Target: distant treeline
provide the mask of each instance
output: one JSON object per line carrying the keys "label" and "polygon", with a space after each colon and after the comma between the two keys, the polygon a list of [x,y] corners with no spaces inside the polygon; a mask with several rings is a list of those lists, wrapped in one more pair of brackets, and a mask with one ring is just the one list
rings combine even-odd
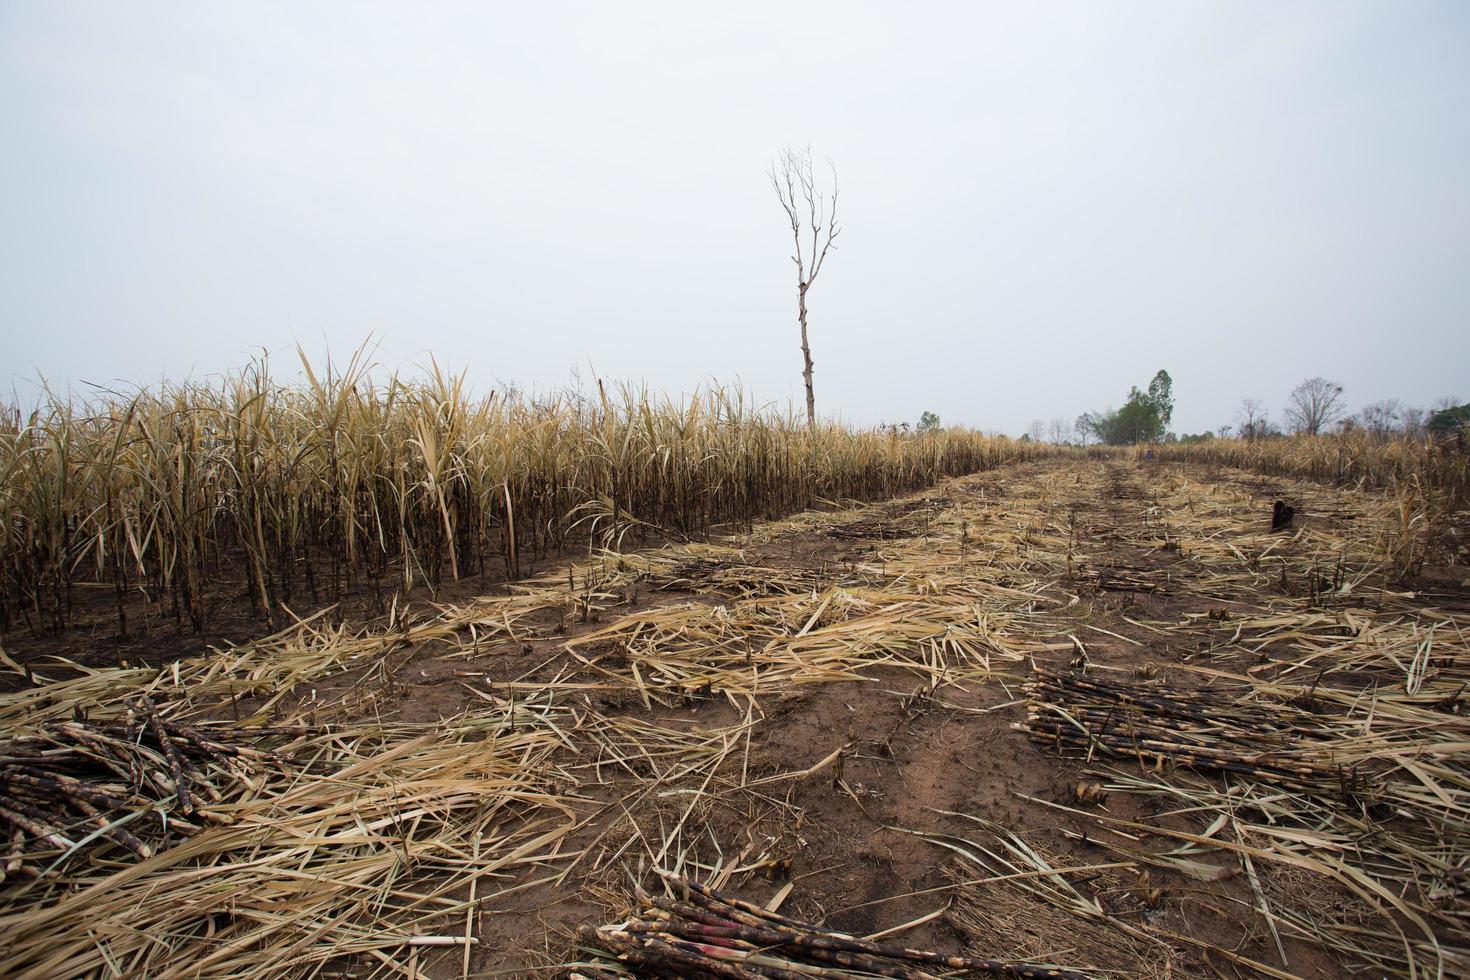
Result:
{"label": "distant treeline", "polygon": [[1173,382],[1167,371],[1159,370],[1145,390],[1133,386],[1122,408],[1084,412],[1069,426],[1064,418],[1053,418],[1049,424],[1034,419],[1024,437],[1027,441],[1120,446],[1178,442],[1190,443],[1235,436],[1248,442],[1297,435],[1362,433],[1375,440],[1451,435],[1470,425],[1470,406],[1452,396],[1439,398],[1427,408],[1406,405],[1393,398],[1370,403],[1355,413],[1347,412],[1343,386],[1320,376],[1307,379],[1290,392],[1278,422],[1274,420],[1260,398],[1243,398],[1235,420],[1212,431],[1177,434],[1169,430],[1174,406]]}

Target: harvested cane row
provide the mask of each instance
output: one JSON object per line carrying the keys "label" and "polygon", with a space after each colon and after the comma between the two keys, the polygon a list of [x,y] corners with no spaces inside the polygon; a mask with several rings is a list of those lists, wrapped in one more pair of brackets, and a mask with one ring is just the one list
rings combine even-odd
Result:
{"label": "harvested cane row", "polygon": [[[1150,635],[1129,645],[1164,651],[1203,686],[1186,692],[1161,684],[1118,684],[1104,668],[1057,682],[1038,677],[1026,727],[1040,742],[1094,762],[1075,807],[1039,800],[1089,824],[1073,838],[1199,881],[1226,875],[1246,885],[1270,946],[1256,954],[1291,974],[1305,969],[1295,939],[1380,976],[1470,976],[1470,890],[1465,887],[1470,837],[1470,731],[1462,709],[1470,650],[1461,588],[1402,580],[1404,554],[1424,555],[1426,521],[1397,498],[1225,474],[1205,482],[1179,468],[1152,473],[1157,506],[1116,535],[1179,589],[1164,610],[1150,600],[1129,605],[1130,624]],[[1267,530],[1271,502],[1285,497],[1301,511],[1295,526],[1278,535]],[[1129,821],[1114,807],[1094,805],[1113,794],[1129,794],[1149,817]],[[1155,703],[1130,703],[1133,694]]]}
{"label": "harvested cane row", "polygon": [[286,733],[282,730],[253,729],[203,722],[193,724],[167,719],[145,694],[122,720],[48,722],[34,732],[0,742],[0,823],[6,825],[9,845],[3,870],[5,877],[37,878],[91,845],[115,844],[141,858],[148,858],[159,849],[221,819],[211,806],[257,786],[262,769],[282,767],[285,758],[255,745],[262,738]]}
{"label": "harvested cane row", "polygon": [[22,977],[85,976],[213,977],[318,975],[330,965],[357,959],[360,977],[410,973],[420,951],[453,947],[467,955],[475,944],[473,912],[518,872],[550,872],[561,860],[561,842],[577,824],[576,799],[562,788],[572,780],[549,760],[570,717],[543,699],[428,726],[353,724],[300,739],[300,753],[314,764],[283,772],[264,771],[261,789],[212,806],[222,817],[148,857],[119,861],[99,851],[44,878],[0,890],[0,975]]}
{"label": "harvested cane row", "polygon": [[939,972],[961,971],[996,976],[1085,980],[1086,974],[1064,968],[951,955],[873,942],[782,916],[759,906],[713,890],[696,881],[661,872],[676,898],[641,894],[638,912],[624,923],[595,929],[585,926],[581,933],[584,942],[618,962],[623,969],[616,974],[596,964],[577,966],[566,974],[570,978],[643,977],[718,977],[739,980],[826,978],[894,977],[906,980],[931,980]]}
{"label": "harvested cane row", "polygon": [[1361,776],[1332,763],[1322,747],[1320,727],[1312,714],[1283,704],[1259,705],[1240,701],[1238,691],[1175,688],[1158,683],[1138,684],[1109,680],[1096,674],[1087,675],[1037,668],[1028,685],[1028,717],[1021,727],[1036,741],[1060,752],[1090,758],[1100,755],[1135,759],[1145,765],[1160,769],[1165,762],[1238,775],[1298,790],[1343,795],[1359,787]]}

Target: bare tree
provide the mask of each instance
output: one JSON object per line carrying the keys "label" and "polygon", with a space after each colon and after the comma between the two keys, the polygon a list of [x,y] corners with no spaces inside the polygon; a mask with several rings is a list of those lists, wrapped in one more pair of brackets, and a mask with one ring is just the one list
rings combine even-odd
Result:
{"label": "bare tree", "polygon": [[1321,377],[1313,377],[1299,384],[1290,395],[1285,413],[1286,420],[1296,432],[1315,435],[1342,416],[1342,386]]}
{"label": "bare tree", "polygon": [[1359,424],[1375,439],[1386,440],[1399,430],[1403,408],[1397,399],[1386,399],[1365,406],[1359,413]]}
{"label": "bare tree", "polygon": [[835,168],[828,160],[832,175],[831,195],[817,189],[810,149],[795,150],[787,146],[769,172],[770,181],[789,220],[795,246],[792,258],[798,270],[798,314],[804,367],[803,372],[809,425],[815,425],[815,407],[813,381],[813,364],[808,337],[807,308],[807,293],[815,281],[840,231],[837,221],[837,182]]}
{"label": "bare tree", "polygon": [[1085,412],[1078,416],[1074,423],[1073,430],[1079,438],[1081,445],[1085,447],[1089,438],[1095,435],[1096,431],[1095,421],[1091,413]]}
{"label": "bare tree", "polygon": [[1033,419],[1029,425],[1026,432],[1027,437],[1033,442],[1040,442],[1044,440],[1046,431],[1045,423],[1039,419]]}
{"label": "bare tree", "polygon": [[1424,435],[1426,420],[1426,413],[1423,409],[1408,405],[1401,410],[1400,417],[1401,428],[1404,435],[1409,438],[1416,439]]}
{"label": "bare tree", "polygon": [[1052,443],[1060,445],[1065,442],[1068,434],[1069,427],[1065,418],[1059,417],[1055,417],[1050,420],[1049,427],[1049,431]]}
{"label": "bare tree", "polygon": [[1269,419],[1261,400],[1254,398],[1247,398],[1242,401],[1240,410],[1237,417],[1237,430],[1240,437],[1252,442],[1266,434],[1269,427]]}
{"label": "bare tree", "polygon": [[1438,397],[1430,406],[1429,411],[1430,415],[1456,407],[1461,404],[1461,400],[1458,395],[1446,395]]}

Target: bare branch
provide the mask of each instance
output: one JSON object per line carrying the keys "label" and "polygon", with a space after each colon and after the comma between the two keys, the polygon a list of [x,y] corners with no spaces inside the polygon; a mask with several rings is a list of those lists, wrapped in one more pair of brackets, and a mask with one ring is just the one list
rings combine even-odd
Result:
{"label": "bare branch", "polygon": [[[812,375],[813,365],[808,338],[806,300],[808,291],[820,272],[840,230],[837,223],[837,190],[835,166],[828,160],[832,172],[833,186],[830,200],[816,185],[809,146],[800,151],[788,147],[783,149],[768,175],[792,230],[795,249],[792,259],[798,270],[798,312],[809,424],[816,424]],[[803,238],[810,235],[810,244],[805,246]]]}
{"label": "bare branch", "polygon": [[1314,377],[1303,382],[1294,389],[1289,398],[1285,416],[1295,431],[1311,435],[1317,435],[1342,416],[1342,386],[1321,377]]}

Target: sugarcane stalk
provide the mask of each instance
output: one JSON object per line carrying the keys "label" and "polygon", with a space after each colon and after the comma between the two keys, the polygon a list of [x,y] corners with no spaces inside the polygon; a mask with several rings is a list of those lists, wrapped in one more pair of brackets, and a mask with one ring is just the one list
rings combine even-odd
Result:
{"label": "sugarcane stalk", "polygon": [[[635,965],[644,965],[659,968],[676,965],[682,967],[692,967],[700,974],[736,980],[760,980],[761,974],[751,972],[736,965],[694,957],[656,940],[637,941],[625,935],[583,927],[583,936],[615,952],[618,958]],[[687,971],[681,970],[674,975],[687,975]]]}
{"label": "sugarcane stalk", "polygon": [[239,755],[238,748],[214,741],[195,729],[179,724],[171,726],[181,741],[183,741],[211,759],[223,768],[229,770],[232,766],[233,758]]}
{"label": "sugarcane stalk", "polygon": [[698,882],[678,876],[661,869],[657,869],[661,877],[686,889],[692,894],[706,897],[725,907],[765,921],[789,928],[799,930],[812,928],[806,924],[767,910],[760,906],[734,897],[717,893]]}
{"label": "sugarcane stalk", "polygon": [[662,917],[668,919],[678,916],[703,925],[722,927],[739,925],[733,921],[706,909],[660,896],[645,899],[652,904],[656,910],[663,913]]}
{"label": "sugarcane stalk", "polygon": [[17,802],[8,798],[0,798],[0,817],[8,821],[15,827],[62,850],[70,849],[74,844],[54,828],[43,822],[35,820],[21,812]]}
{"label": "sugarcane stalk", "polygon": [[19,871],[23,862],[23,851],[24,837],[23,828],[16,824],[12,830],[9,848],[4,866],[4,870],[7,875],[13,875]]}
{"label": "sugarcane stalk", "polygon": [[13,785],[24,786],[66,796],[75,799],[83,799],[95,804],[117,808],[127,806],[127,801],[106,792],[87,785],[71,777],[57,773],[48,773],[29,767],[0,771],[0,778]]}
{"label": "sugarcane stalk", "polygon": [[[750,947],[778,948],[798,951],[803,956],[828,962],[838,966],[902,980],[933,980],[933,975],[915,967],[883,962],[876,956],[835,949],[827,949],[809,942],[809,935],[791,934],[771,929],[763,929],[750,926],[715,926],[674,921],[667,921],[652,927],[681,938],[699,942],[718,943],[722,941],[737,940]],[[630,927],[639,928],[639,923],[632,923]]]}
{"label": "sugarcane stalk", "polygon": [[1152,754],[1162,754],[1178,762],[1257,776],[1266,781],[1276,781],[1308,788],[1336,782],[1335,772],[1305,764],[1294,765],[1261,762],[1258,758],[1243,757],[1207,747],[1176,744],[1153,739],[1131,738],[1123,735],[1095,734],[1086,742],[1038,732],[1039,740],[1048,740],[1058,745],[1071,745],[1079,749],[1085,749],[1097,744],[1117,751],[1112,754],[1131,756],[1140,750]]}
{"label": "sugarcane stalk", "polygon": [[175,790],[182,812],[187,815],[193,813],[194,807],[190,794],[186,773],[187,764],[182,755],[166,732],[150,699],[144,694],[141,699],[146,712],[145,720],[163,750],[168,763]]}
{"label": "sugarcane stalk", "polygon": [[84,800],[73,798],[72,802],[74,806],[90,818],[91,824],[101,830],[105,836],[141,858],[145,859],[152,856],[152,849],[121,827],[111,826],[107,818]]}
{"label": "sugarcane stalk", "polygon": [[769,929],[776,934],[789,937],[788,942],[829,951],[844,951],[938,965],[953,969],[973,969],[1000,975],[1033,978],[1085,980],[1085,973],[986,959],[957,956],[882,944],[857,938],[808,931],[811,927],[785,923],[763,922],[762,915],[773,915],[741,900],[719,895],[700,883],[685,879],[680,882],[688,887],[691,898],[698,904],[711,908],[743,925]]}
{"label": "sugarcane stalk", "polygon": [[742,975],[782,980],[808,980],[812,977],[824,977],[833,976],[832,972],[809,964],[793,963],[773,956],[705,943],[699,943],[666,936],[645,938],[645,945],[657,951],[667,950],[678,956],[685,957],[679,961],[687,964],[705,966],[713,964],[740,970]]}

